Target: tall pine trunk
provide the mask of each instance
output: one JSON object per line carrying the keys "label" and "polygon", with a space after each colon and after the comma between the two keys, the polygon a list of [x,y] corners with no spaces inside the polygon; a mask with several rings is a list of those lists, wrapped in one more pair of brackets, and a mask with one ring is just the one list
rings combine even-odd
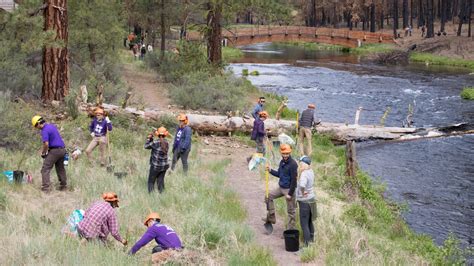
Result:
{"label": "tall pine trunk", "polygon": [[375,3],[372,3],[370,6],[370,32],[375,32],[376,28],[375,10]]}
{"label": "tall pine trunk", "polygon": [[208,9],[207,22],[207,28],[208,26],[207,35],[207,48],[208,62],[215,66],[220,66],[222,62],[221,31],[222,7],[222,2],[219,0],[215,1],[209,1],[207,4]]}
{"label": "tall pine trunk", "polygon": [[408,9],[408,0],[403,0],[402,14],[403,18],[403,29],[407,28],[408,26],[408,18],[409,14]]}
{"label": "tall pine trunk", "polygon": [[441,21],[440,32],[445,32],[445,27],[447,11],[447,0],[441,0]]}
{"label": "tall pine trunk", "polygon": [[166,46],[166,30],[165,11],[165,5],[164,1],[166,0],[161,0],[160,7],[161,25],[160,29],[161,39],[160,56],[162,60],[163,59],[165,54]]}
{"label": "tall pine trunk", "polygon": [[410,5],[410,25],[413,29],[413,24],[414,12],[414,8],[413,1],[415,0],[411,0]]}
{"label": "tall pine trunk", "polygon": [[427,38],[431,38],[434,37],[434,0],[427,0]]}
{"label": "tall pine trunk", "polygon": [[425,23],[424,17],[423,0],[418,0],[418,27],[422,27]]}
{"label": "tall pine trunk", "polygon": [[468,37],[469,37],[473,36],[471,34],[471,26],[472,14],[473,4],[473,0],[469,0],[469,9],[468,26]]}
{"label": "tall pine trunk", "polygon": [[311,0],[310,3],[311,4],[310,8],[309,25],[309,26],[314,27],[316,27],[316,0]]}
{"label": "tall pine trunk", "polygon": [[393,0],[393,5],[392,9],[393,13],[393,31],[394,37],[395,39],[399,36],[397,36],[398,22],[398,0]]}
{"label": "tall pine trunk", "polygon": [[42,75],[43,82],[42,89],[42,101],[49,102],[53,100],[61,101],[68,94],[69,88],[69,61],[67,45],[68,41],[68,27],[67,4],[67,0],[43,0],[46,7],[44,11],[44,30],[56,32],[55,41],[60,42],[61,46],[46,46],[43,50]]}
{"label": "tall pine trunk", "polygon": [[462,31],[462,27],[463,23],[464,23],[466,10],[465,11],[466,4],[465,6],[466,0],[461,0],[460,4],[459,13],[459,23],[457,32],[457,36],[461,36]]}
{"label": "tall pine trunk", "polygon": [[384,0],[382,0],[382,3],[381,8],[382,6],[380,17],[380,29],[383,29],[384,27]]}

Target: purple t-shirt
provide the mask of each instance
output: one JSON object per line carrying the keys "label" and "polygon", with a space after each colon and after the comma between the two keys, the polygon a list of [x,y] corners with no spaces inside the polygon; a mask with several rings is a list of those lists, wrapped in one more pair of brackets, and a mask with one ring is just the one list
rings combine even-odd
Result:
{"label": "purple t-shirt", "polygon": [[182,247],[181,241],[175,231],[170,227],[164,224],[156,222],[153,226],[149,227],[145,233],[140,240],[136,242],[134,246],[131,249],[130,253],[135,254],[139,249],[147,244],[154,239],[157,243],[163,250],[170,249],[181,249]]}
{"label": "purple t-shirt", "polygon": [[64,148],[65,146],[63,140],[60,135],[58,130],[55,125],[51,124],[44,124],[44,126],[41,130],[42,141],[44,142],[48,142],[49,149],[50,148],[56,148],[60,147]]}
{"label": "purple t-shirt", "polygon": [[112,131],[112,124],[111,122],[107,123],[108,122],[104,119],[100,120],[102,121],[97,120],[97,118],[94,118],[91,123],[89,127],[90,132],[95,134],[94,135],[97,137],[105,136],[107,133],[107,131]]}

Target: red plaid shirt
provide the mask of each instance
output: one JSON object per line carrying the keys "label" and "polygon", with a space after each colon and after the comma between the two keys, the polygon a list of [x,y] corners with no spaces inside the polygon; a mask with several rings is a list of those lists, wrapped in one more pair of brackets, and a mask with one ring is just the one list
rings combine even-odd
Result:
{"label": "red plaid shirt", "polygon": [[115,211],[113,207],[108,202],[102,201],[98,201],[93,203],[91,207],[87,209],[84,215],[84,219],[78,224],[78,228],[81,232],[84,237],[90,239],[97,238],[105,239],[110,232],[113,237],[117,240],[121,242],[122,238],[118,232],[119,227]]}

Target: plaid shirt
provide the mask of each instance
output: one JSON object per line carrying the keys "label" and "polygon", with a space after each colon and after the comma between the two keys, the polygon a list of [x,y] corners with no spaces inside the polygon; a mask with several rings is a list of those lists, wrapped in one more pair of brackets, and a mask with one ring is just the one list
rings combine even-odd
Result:
{"label": "plaid shirt", "polygon": [[[161,141],[160,139],[150,140],[152,139],[147,139],[145,144],[144,147],[146,149],[151,149],[150,163],[151,167],[156,168],[154,169],[162,170],[169,165],[168,159],[167,152],[164,151],[161,146]],[[164,144],[164,146],[168,148],[169,145],[165,138],[164,140],[163,138]]]}
{"label": "plaid shirt", "polygon": [[91,207],[87,209],[84,215],[84,219],[78,224],[78,228],[81,233],[85,238],[90,239],[98,238],[102,239],[106,239],[109,233],[117,240],[121,242],[122,238],[119,233],[119,227],[115,211],[113,207],[108,202],[102,201],[98,201],[93,203]]}

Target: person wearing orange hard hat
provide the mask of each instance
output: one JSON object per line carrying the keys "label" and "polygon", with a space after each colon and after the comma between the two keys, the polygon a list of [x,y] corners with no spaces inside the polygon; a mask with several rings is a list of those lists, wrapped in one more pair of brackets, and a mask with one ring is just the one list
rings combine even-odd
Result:
{"label": "person wearing orange hard hat", "polygon": [[[145,149],[151,149],[150,164],[149,174],[148,181],[148,192],[151,193],[154,189],[155,183],[157,183],[159,193],[162,193],[164,189],[164,179],[167,169],[169,168],[168,157],[169,144],[166,138],[169,134],[165,127],[159,127],[153,134],[149,134],[144,146]],[[155,135],[157,139],[153,139],[153,135]]]}
{"label": "person wearing orange hard hat", "polygon": [[[256,152],[265,155],[266,150],[264,142],[266,134],[264,123],[265,120],[269,117],[268,112],[265,111],[261,111],[258,115],[258,116],[254,121],[253,128],[251,134],[251,140],[254,140],[256,143]],[[246,161],[250,161],[251,157],[249,157]]]}
{"label": "person wearing orange hard hat", "polygon": [[87,156],[90,162],[92,160],[91,155],[92,151],[99,145],[100,157],[100,164],[102,167],[106,166],[106,149],[108,144],[107,137],[108,132],[112,130],[112,124],[108,116],[106,116],[104,109],[101,107],[97,107],[94,112],[95,116],[91,122],[89,128],[92,138],[92,140],[88,146],[85,151]]}
{"label": "person wearing orange hard hat", "polygon": [[[298,145],[298,150],[301,155],[305,155],[311,157],[312,151],[312,128],[321,122],[315,122],[315,117],[314,113],[316,106],[313,104],[308,104],[308,107],[302,113],[299,120]],[[304,142],[306,138],[306,146]]]}
{"label": "person wearing orange hard hat", "polygon": [[191,149],[191,143],[192,131],[188,124],[189,121],[187,115],[181,113],[178,117],[179,125],[176,130],[173,146],[173,156],[171,170],[174,170],[178,160],[181,159],[184,173],[186,174],[188,170],[188,159],[189,153]]}
{"label": "person wearing orange hard hat", "polygon": [[295,191],[297,183],[297,176],[298,164],[291,156],[292,149],[290,145],[286,144],[280,144],[280,151],[283,160],[280,161],[278,170],[271,169],[269,165],[266,166],[268,172],[279,179],[278,187],[269,192],[268,201],[268,209],[267,216],[262,220],[266,223],[270,223],[275,224],[276,222],[274,200],[281,197],[285,197],[287,206],[288,222],[287,229],[294,229],[296,224],[296,202]]}
{"label": "person wearing orange hard hat", "polygon": [[118,203],[119,199],[116,193],[112,192],[104,192],[102,196],[103,201],[96,201],[85,211],[83,220],[77,225],[78,236],[87,240],[95,240],[97,239],[105,243],[109,233],[118,241],[127,246],[127,240],[122,238],[119,232],[119,225],[117,219],[116,213],[114,209],[119,207]]}
{"label": "person wearing orange hard hat", "polygon": [[134,245],[129,252],[129,254],[134,254],[144,246],[154,239],[158,245],[152,249],[152,253],[157,253],[159,251],[161,259],[165,259],[172,254],[173,251],[180,250],[183,248],[181,241],[179,237],[175,231],[169,226],[161,223],[161,219],[159,214],[155,212],[151,212],[145,219],[144,224],[148,229],[140,239]]}

